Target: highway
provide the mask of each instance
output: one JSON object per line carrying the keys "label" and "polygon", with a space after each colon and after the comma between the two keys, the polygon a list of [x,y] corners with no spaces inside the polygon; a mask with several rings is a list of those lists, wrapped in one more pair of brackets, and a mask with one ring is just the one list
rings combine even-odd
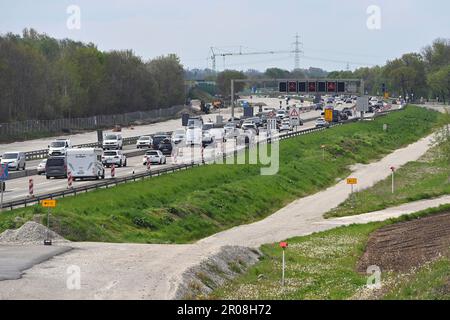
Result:
{"label": "highway", "polygon": [[[32,178],[34,186],[34,195],[37,196],[67,189],[68,185],[67,179],[46,179],[45,175],[37,175],[30,177],[23,177],[7,181],[7,187],[4,193],[4,202],[26,198],[29,194],[29,179]],[[127,167],[116,167],[114,176],[118,178],[132,175],[133,173],[137,174],[146,172],[147,168],[143,164],[143,156],[127,157]],[[193,162],[201,162],[201,151],[198,147],[193,150],[189,147],[181,148],[176,160],[176,164],[187,163],[191,163],[192,159],[191,154],[193,154]],[[222,147],[219,143],[217,146],[209,146],[204,149],[204,156],[205,160],[214,158],[221,153]],[[151,165],[151,169],[158,169],[170,167],[174,165],[174,159],[171,157],[167,157],[167,163],[162,165]],[[93,184],[98,180],[85,180],[83,181],[74,181],[72,186],[85,186]],[[227,152],[234,150],[235,146],[234,140],[228,140],[224,147]],[[314,121],[309,121],[299,128],[299,130],[309,129],[314,127]],[[105,179],[111,179],[111,168],[105,168]],[[314,117],[316,111],[310,116]],[[238,150],[243,148],[242,145]]]}

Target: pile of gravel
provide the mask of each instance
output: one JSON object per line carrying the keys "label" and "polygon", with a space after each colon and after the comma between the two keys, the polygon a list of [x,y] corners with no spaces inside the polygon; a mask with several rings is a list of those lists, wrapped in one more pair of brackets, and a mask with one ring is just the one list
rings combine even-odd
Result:
{"label": "pile of gravel", "polygon": [[65,243],[69,241],[65,239],[56,233],[48,229],[44,226],[38,223],[32,221],[28,221],[18,229],[12,230],[7,230],[0,234],[0,244],[42,244],[47,237],[47,231],[49,231],[49,236],[52,241],[56,243]]}

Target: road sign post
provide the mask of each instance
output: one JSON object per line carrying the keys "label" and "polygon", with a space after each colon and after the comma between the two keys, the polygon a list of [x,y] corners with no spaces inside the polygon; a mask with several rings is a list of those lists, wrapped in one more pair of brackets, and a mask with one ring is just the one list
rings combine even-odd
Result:
{"label": "road sign post", "polygon": [[56,200],[52,199],[47,199],[49,200],[45,200],[41,201],[41,206],[48,209],[47,212],[47,225],[46,238],[44,241],[44,245],[52,245],[52,240],[50,237],[49,229],[50,225],[49,222],[50,216],[50,212],[51,208],[55,208],[56,206]]}
{"label": "road sign post", "polygon": [[6,187],[5,181],[7,180],[9,175],[8,168],[8,164],[1,164],[0,167],[0,190],[1,194],[0,199],[0,211],[2,211],[3,207],[3,201],[4,191]]}
{"label": "road sign post", "polygon": [[112,164],[111,169],[111,178],[115,178],[115,166],[116,165]]}
{"label": "road sign post", "polygon": [[351,198],[354,206],[355,197],[354,199],[354,185],[357,185],[358,183],[358,179],[356,178],[348,178],[347,180],[347,184],[351,186]]}

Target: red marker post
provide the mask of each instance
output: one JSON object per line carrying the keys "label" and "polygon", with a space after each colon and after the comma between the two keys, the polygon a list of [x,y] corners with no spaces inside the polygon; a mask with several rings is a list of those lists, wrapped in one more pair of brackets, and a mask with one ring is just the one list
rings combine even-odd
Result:
{"label": "red marker post", "polygon": [[288,246],[288,243],[286,242],[280,242],[280,246],[283,250],[282,255],[282,281],[281,283],[283,287],[285,284],[285,251]]}
{"label": "red marker post", "polygon": [[395,172],[395,167],[393,166],[390,168],[392,172],[392,194],[394,194],[395,190],[394,178]]}
{"label": "red marker post", "polygon": [[70,171],[69,171],[67,175],[68,181],[68,186],[69,190],[71,187],[72,189],[73,177]]}
{"label": "red marker post", "polygon": [[111,169],[111,178],[115,178],[115,166],[116,165],[112,164]]}
{"label": "red marker post", "polygon": [[151,165],[150,160],[151,159],[147,158],[147,164],[146,162],[147,167],[147,171],[150,171],[151,169]]}
{"label": "red marker post", "polygon": [[30,178],[29,181],[29,195],[30,197],[34,197],[34,183],[32,178]]}

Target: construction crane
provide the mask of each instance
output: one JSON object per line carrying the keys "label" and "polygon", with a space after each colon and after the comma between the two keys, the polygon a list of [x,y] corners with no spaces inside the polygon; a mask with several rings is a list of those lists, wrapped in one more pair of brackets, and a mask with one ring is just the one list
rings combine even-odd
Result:
{"label": "construction crane", "polygon": [[295,39],[294,46],[294,50],[267,51],[247,52],[242,52],[242,45],[239,49],[239,52],[219,52],[220,50],[219,48],[213,47],[210,48],[211,52],[211,56],[210,58],[212,62],[212,67],[213,71],[216,71],[216,57],[222,57],[224,62],[225,67],[225,60],[227,56],[240,56],[259,55],[280,54],[284,54],[288,53],[291,54],[295,54],[295,69],[298,69],[299,67],[300,54],[303,52],[300,47],[302,44],[299,40],[298,34],[296,34]]}

